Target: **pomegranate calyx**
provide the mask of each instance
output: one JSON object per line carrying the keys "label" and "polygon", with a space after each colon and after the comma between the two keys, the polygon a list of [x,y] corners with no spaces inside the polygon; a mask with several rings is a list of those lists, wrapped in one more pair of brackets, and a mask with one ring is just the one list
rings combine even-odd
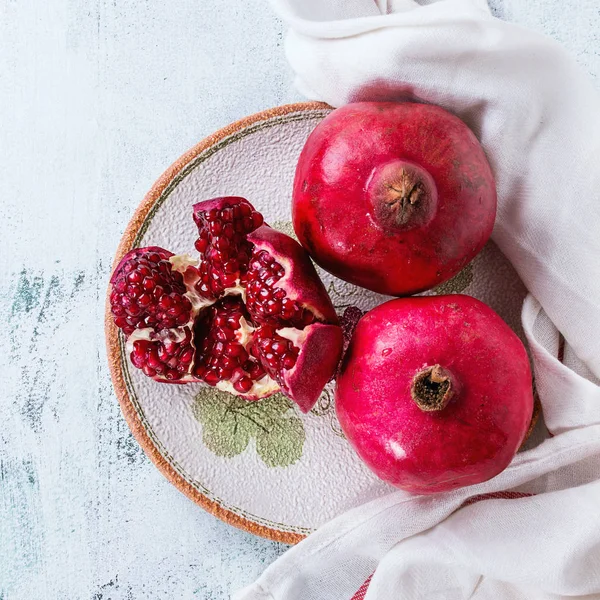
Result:
{"label": "pomegranate calyx", "polygon": [[438,364],[424,368],[415,375],[411,383],[411,397],[422,411],[428,412],[439,411],[444,409],[455,394],[456,388],[455,379],[451,372]]}
{"label": "pomegranate calyx", "polygon": [[373,208],[376,221],[385,229],[396,230],[407,230],[426,225],[434,216],[437,206],[437,190],[434,180],[426,170],[415,164],[402,160],[395,160],[374,169],[368,185],[368,195]]}

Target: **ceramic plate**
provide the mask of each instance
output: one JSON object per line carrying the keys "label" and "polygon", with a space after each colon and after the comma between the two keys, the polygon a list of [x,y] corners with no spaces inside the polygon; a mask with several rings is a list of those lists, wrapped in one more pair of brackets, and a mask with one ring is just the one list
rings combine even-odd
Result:
{"label": "ceramic plate", "polygon": [[[357,458],[341,432],[335,416],[331,386],[324,391],[316,407],[305,416],[280,394],[253,404],[200,384],[170,385],[154,382],[132,367],[124,351],[124,342],[107,312],[106,325],[108,353],[113,382],[124,416],[141,446],[164,475],[193,501],[224,521],[264,537],[288,543],[297,542],[321,524],[348,509],[389,492],[392,488],[373,477]],[[197,231],[191,217],[194,202],[222,195],[246,196],[272,226],[292,235],[290,197],[296,161],[309,134],[331,109],[320,103],[302,103],[280,107],[248,117],[213,134],[185,154],[157,181],[135,213],[122,238],[115,261],[134,247],[153,245],[193,254]],[[459,292],[474,295],[489,304],[523,337],[519,317],[526,290],[509,263],[491,242],[467,268],[433,293]],[[350,306],[368,310],[387,298],[355,287],[319,271],[340,315]]]}

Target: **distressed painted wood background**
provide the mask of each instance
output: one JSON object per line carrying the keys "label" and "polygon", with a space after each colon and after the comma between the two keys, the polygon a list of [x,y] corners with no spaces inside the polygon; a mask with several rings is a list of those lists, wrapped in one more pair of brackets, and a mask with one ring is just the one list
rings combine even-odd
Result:
{"label": "distressed painted wood background", "polygon": [[[167,483],[141,452],[120,415],[108,375],[103,340],[103,302],[113,253],[130,215],[156,177],[185,150],[212,131],[247,114],[299,99],[283,54],[283,27],[264,0],[211,0],[166,2],[159,0],[4,0],[0,1],[0,224],[0,313],[4,343],[0,358],[0,600],[76,599],[97,600],[228,598],[231,591],[253,580],[285,547],[231,528],[202,511]],[[567,46],[600,84],[600,5],[597,0],[494,0],[496,15],[548,33]]]}

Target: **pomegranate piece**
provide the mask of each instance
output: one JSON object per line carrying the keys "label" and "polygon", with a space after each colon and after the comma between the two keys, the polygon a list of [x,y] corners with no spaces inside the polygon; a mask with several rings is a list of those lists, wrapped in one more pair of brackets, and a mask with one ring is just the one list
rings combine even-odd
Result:
{"label": "pomegranate piece", "polygon": [[193,214],[199,233],[195,245],[201,256],[199,261],[155,247],[132,250],[119,264],[113,275],[110,300],[115,322],[127,337],[126,347],[133,365],[157,381],[177,383],[200,381],[251,400],[256,400],[281,391],[297,403],[304,412],[310,410],[337,367],[343,346],[342,334],[334,308],[307,254],[296,241],[264,224],[262,216],[242,197],[225,197],[195,204]]}
{"label": "pomegranate piece", "polygon": [[219,198],[199,203],[194,206],[194,220],[199,230],[199,236],[195,243],[196,248],[204,258],[200,267],[200,276],[195,289],[200,296],[211,299],[220,297],[228,288],[234,287],[247,267],[253,247],[247,240],[247,235],[263,224],[263,217],[245,199],[237,197],[226,199]]}
{"label": "pomegranate piece", "polygon": [[127,337],[126,348],[133,364],[147,375],[158,381],[181,383],[192,380],[190,372],[194,351],[192,343],[194,314],[182,273],[175,270],[171,261],[175,255],[159,247],[147,247],[129,252],[121,261],[115,270],[111,279],[110,304],[115,323]]}
{"label": "pomegranate piece", "polygon": [[410,492],[424,494],[446,491],[486,481],[500,473],[510,462],[525,438],[533,413],[532,375],[526,350],[517,336],[492,309],[474,298],[460,295],[400,299],[389,301],[367,313],[359,322],[343,361],[335,392],[337,414],[344,433],[361,458],[381,479]]}
{"label": "pomegranate piece", "polygon": [[439,107],[412,103],[365,102],[346,105],[333,111],[311,133],[302,151],[296,171],[293,194],[293,225],[299,240],[319,265],[344,280],[380,293],[401,296],[423,291],[441,283],[460,271],[482,248],[492,233],[497,203],[494,178],[483,151],[475,136],[462,121]]}
{"label": "pomegranate piece", "polygon": [[191,302],[184,296],[186,290],[181,273],[174,271],[169,260],[173,254],[161,248],[151,247],[132,251],[120,262],[111,280],[112,287],[110,302],[116,325],[128,335],[136,329],[148,328],[167,329],[186,324],[189,320],[191,309]]}

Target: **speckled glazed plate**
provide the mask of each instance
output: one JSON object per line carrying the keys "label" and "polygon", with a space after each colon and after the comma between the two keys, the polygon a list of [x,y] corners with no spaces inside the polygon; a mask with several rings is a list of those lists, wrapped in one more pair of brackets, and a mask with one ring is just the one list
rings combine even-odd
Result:
{"label": "speckled glazed plate", "polygon": [[[108,355],[114,386],[125,417],[140,445],[168,480],[200,506],[226,522],[259,535],[293,544],[323,523],[346,510],[392,490],[368,472],[343,437],[334,413],[331,386],[324,391],[316,407],[305,416],[280,394],[253,404],[201,384],[171,385],[154,382],[132,366],[124,350],[124,342],[107,311],[106,324]],[[133,247],[157,245],[182,253],[194,254],[195,226],[191,217],[192,205],[197,201],[223,195],[246,196],[274,227],[292,235],[290,197],[296,161],[309,132],[332,110],[328,106],[314,102],[277,107],[236,122],[203,140],[173,164],[154,185],[133,216],[120,243],[115,262]],[[464,271],[432,293],[460,292],[476,296],[493,307],[523,338],[519,316],[526,290],[509,263],[491,242]],[[387,299],[348,284],[320,271],[339,314],[352,305],[365,311]]]}

